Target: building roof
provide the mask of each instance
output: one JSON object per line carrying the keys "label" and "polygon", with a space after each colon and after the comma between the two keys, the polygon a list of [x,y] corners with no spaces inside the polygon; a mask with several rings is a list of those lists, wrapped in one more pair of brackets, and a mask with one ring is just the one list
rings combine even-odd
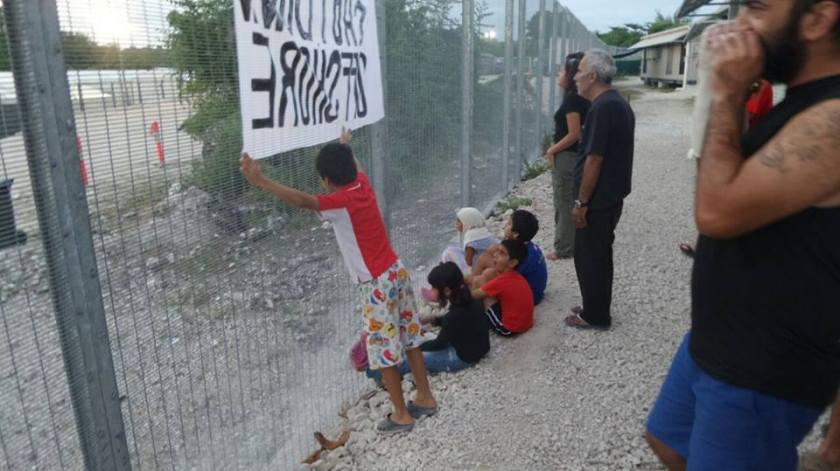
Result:
{"label": "building roof", "polygon": [[679,18],[682,18],[694,12],[700,8],[707,5],[707,4],[711,3],[711,0],[683,0],[683,2],[675,15]]}
{"label": "building roof", "polygon": [[683,43],[691,28],[691,25],[684,25],[657,33],[645,36],[637,43],[629,48],[632,49],[642,49],[669,44],[678,43]]}

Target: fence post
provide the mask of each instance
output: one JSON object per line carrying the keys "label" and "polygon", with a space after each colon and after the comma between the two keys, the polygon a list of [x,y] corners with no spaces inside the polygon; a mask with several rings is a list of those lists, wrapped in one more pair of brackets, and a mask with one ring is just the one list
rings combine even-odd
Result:
{"label": "fence post", "polygon": [[503,108],[503,133],[502,140],[503,144],[502,159],[502,179],[503,183],[502,190],[506,194],[510,188],[510,167],[511,145],[510,139],[511,135],[513,71],[513,36],[514,0],[505,0],[505,58]]}
{"label": "fence post", "polygon": [[85,113],[85,106],[83,98],[83,94],[81,81],[78,75],[77,73],[77,88],[78,98],[80,106],[80,110]]}
{"label": "fence post", "polygon": [[523,149],[523,116],[525,104],[525,67],[526,39],[527,35],[526,28],[527,3],[526,0],[519,0],[518,31],[518,58],[516,90],[517,104],[515,126],[515,145],[516,149],[515,166],[515,183],[520,182],[522,175],[522,166],[525,153]]}
{"label": "fence post", "polygon": [[536,147],[538,152],[542,152],[543,142],[545,130],[544,125],[544,115],[543,111],[545,94],[544,90],[545,58],[546,20],[546,0],[540,0],[539,5],[538,38],[536,72],[536,110],[537,114],[536,121],[536,128],[537,132],[536,141]]}
{"label": "fence post", "polygon": [[558,72],[557,68],[558,60],[558,4],[557,0],[552,0],[552,26],[550,46],[549,69],[549,111],[548,115],[549,119],[549,129],[551,126],[551,118],[557,109],[557,89],[558,87],[556,83]]}
{"label": "fence post", "polygon": [[103,303],[86,198],[82,181],[70,90],[62,49],[56,0],[4,0],[10,41],[15,85],[23,124],[26,153],[46,259],[49,265],[49,282],[76,425],[87,470],[130,470],[130,463]]}
{"label": "fence post", "polygon": [[733,2],[729,4],[728,17],[729,20],[733,20],[737,18],[739,11],[739,5],[737,2]]}
{"label": "fence post", "polygon": [[383,105],[386,109],[386,118],[372,125],[370,138],[373,184],[385,225],[390,233],[391,227],[391,213],[388,199],[387,176],[388,169],[387,158],[388,129],[387,124],[387,95],[386,26],[386,0],[376,0],[375,5],[380,63],[383,100]]}
{"label": "fence post", "polygon": [[462,50],[463,58],[462,107],[462,125],[461,180],[461,207],[470,207],[471,197],[471,165],[472,143],[473,111],[474,99],[473,95],[474,83],[474,16],[475,12],[473,0],[462,0],[462,19],[463,39]]}
{"label": "fence post", "polygon": [[567,43],[568,53],[578,52],[574,39],[575,33],[572,14],[568,9],[564,8],[565,13],[564,28],[566,35],[567,39]]}

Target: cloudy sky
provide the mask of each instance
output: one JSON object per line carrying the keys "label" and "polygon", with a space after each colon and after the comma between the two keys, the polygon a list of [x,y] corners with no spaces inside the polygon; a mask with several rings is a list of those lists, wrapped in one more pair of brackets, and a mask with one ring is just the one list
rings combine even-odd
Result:
{"label": "cloudy sky", "polygon": [[[608,31],[610,26],[616,26],[628,23],[644,23],[653,20],[657,10],[666,15],[673,15],[681,4],[682,0],[566,0],[559,2],[573,12],[591,31]],[[494,15],[484,21],[488,24],[493,24],[500,33],[504,30],[504,14],[505,0],[485,0]],[[534,14],[539,8],[539,0],[527,0],[528,16]],[[551,0],[546,3],[551,8]]]}
{"label": "cloudy sky", "polygon": [[[57,0],[63,28],[88,34],[101,43],[117,42],[125,46],[131,45],[140,46],[159,44],[165,34],[167,13],[172,9],[171,0]],[[652,21],[657,11],[672,16],[683,0],[565,0],[560,3],[569,9],[592,31],[607,31],[610,26]],[[492,15],[484,20],[484,24],[492,26],[499,38],[503,38],[505,0],[484,0]],[[528,18],[539,10],[539,0],[527,0]],[[552,0],[546,0],[547,8],[551,8]],[[457,17],[461,13],[453,10],[453,16]]]}

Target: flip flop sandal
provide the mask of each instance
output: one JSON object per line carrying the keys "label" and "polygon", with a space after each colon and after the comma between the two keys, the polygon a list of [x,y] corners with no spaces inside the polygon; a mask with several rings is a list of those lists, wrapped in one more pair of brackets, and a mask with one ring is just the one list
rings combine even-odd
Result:
{"label": "flip flop sandal", "polygon": [[557,261],[569,259],[573,258],[573,255],[559,255],[555,252],[550,254],[546,257],[549,261]]}
{"label": "flip flop sandal", "polygon": [[424,407],[416,405],[412,400],[408,402],[407,409],[411,416],[415,419],[420,419],[424,417],[432,417],[438,413],[438,408]]}
{"label": "flip flop sandal", "polygon": [[591,325],[580,316],[580,314],[574,314],[565,318],[564,322],[568,326],[576,328],[583,329],[603,330],[605,331],[611,328],[608,326],[599,326]]}
{"label": "flip flop sandal", "polygon": [[392,435],[409,432],[413,429],[415,423],[405,424],[399,424],[395,422],[391,419],[391,414],[388,414],[388,416],[378,423],[376,427],[376,431],[380,434],[385,435]]}

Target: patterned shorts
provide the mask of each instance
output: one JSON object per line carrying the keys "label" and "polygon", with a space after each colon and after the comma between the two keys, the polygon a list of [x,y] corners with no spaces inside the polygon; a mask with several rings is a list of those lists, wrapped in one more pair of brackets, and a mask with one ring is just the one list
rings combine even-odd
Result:
{"label": "patterned shorts", "polygon": [[406,350],[418,347],[423,341],[419,314],[414,296],[409,272],[399,260],[384,273],[371,281],[358,285],[367,336],[367,348],[369,368],[375,370],[398,365],[403,359]]}

